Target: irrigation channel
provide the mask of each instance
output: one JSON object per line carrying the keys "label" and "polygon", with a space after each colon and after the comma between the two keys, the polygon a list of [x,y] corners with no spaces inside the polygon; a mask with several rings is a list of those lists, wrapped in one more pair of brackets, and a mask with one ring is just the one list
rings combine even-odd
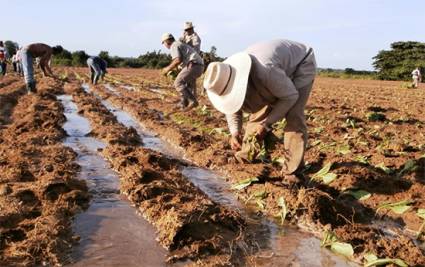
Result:
{"label": "irrigation channel", "polygon": [[[72,102],[71,96],[65,95],[59,97],[65,108],[65,113],[67,121],[64,127],[69,136],[64,142],[78,153],[78,162],[81,166],[80,178],[87,181],[93,197],[89,209],[75,218],[74,223],[74,231],[81,237],[80,244],[74,249],[72,266],[164,266],[167,253],[155,240],[155,230],[147,221],[137,214],[136,210],[119,192],[119,177],[97,151],[106,145],[95,138],[86,136],[91,130],[88,120],[78,114],[76,105]],[[252,235],[261,250],[253,256],[256,266],[356,266],[320,247],[320,241],[316,238],[293,227],[282,227],[270,220],[260,216],[244,208],[229,190],[230,186],[225,180],[213,171],[189,165],[189,167],[183,166],[182,172],[188,179],[209,196],[212,200],[237,210],[256,226]],[[118,121],[128,127],[133,127],[142,138],[144,147],[157,151],[165,155],[185,161],[182,149],[176,147],[147,130],[128,113],[115,107],[106,100],[102,100],[103,104],[117,117]],[[119,94],[111,85],[106,85],[107,89]],[[88,85],[84,84],[83,88],[88,92],[92,93]],[[177,266],[185,263],[180,263],[172,266]]]}

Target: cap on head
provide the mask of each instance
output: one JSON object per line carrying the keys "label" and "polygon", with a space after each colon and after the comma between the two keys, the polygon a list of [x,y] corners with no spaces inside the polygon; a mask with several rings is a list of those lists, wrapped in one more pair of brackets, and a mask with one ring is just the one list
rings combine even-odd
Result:
{"label": "cap on head", "polygon": [[161,38],[161,43],[163,43],[168,40],[170,39],[174,39],[174,36],[170,33],[164,33]]}
{"label": "cap on head", "polygon": [[195,27],[193,26],[192,22],[185,22],[184,25],[183,29],[186,30],[193,28]]}

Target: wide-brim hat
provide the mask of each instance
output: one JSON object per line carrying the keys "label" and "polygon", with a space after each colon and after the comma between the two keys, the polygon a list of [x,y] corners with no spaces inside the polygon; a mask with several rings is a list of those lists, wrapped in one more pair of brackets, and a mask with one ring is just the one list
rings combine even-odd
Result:
{"label": "wide-brim hat", "polygon": [[208,66],[203,83],[203,85],[212,104],[216,109],[225,114],[233,114],[240,110],[244,102],[247,90],[249,76],[252,63],[251,57],[246,52],[241,52],[236,54],[235,54],[228,58],[223,62],[213,62]]}

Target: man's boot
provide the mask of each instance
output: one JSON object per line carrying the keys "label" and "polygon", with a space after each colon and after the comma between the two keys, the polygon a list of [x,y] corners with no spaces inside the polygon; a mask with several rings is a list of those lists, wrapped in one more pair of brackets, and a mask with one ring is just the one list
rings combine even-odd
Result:
{"label": "man's boot", "polygon": [[187,95],[189,103],[187,106],[187,109],[191,109],[197,107],[199,104],[195,96],[189,91],[187,91]]}
{"label": "man's boot", "polygon": [[176,106],[180,109],[183,110],[187,108],[189,101],[188,103],[187,97],[183,94],[182,93],[181,99],[178,105]]}
{"label": "man's boot", "polygon": [[31,82],[27,84],[26,87],[29,94],[32,93],[36,93],[36,84],[35,82]]}

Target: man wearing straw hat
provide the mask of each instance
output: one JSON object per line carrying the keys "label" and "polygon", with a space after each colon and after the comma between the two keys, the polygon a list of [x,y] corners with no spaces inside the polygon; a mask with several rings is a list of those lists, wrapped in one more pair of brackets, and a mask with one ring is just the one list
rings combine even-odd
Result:
{"label": "man wearing straw hat", "polygon": [[181,101],[178,107],[184,110],[198,106],[198,102],[196,98],[196,79],[202,75],[204,68],[204,64],[202,59],[198,53],[190,46],[179,41],[176,41],[172,34],[168,33],[162,34],[162,44],[168,49],[170,49],[170,53],[173,61],[167,67],[163,68],[162,73],[165,75],[182,64],[183,68],[177,76],[174,85],[176,89],[181,95]]}
{"label": "man wearing straw hat", "polygon": [[197,53],[200,54],[201,50],[201,40],[198,34],[194,31],[194,27],[192,23],[193,22],[185,22],[184,25],[184,31],[183,35],[180,39],[180,41],[189,45],[193,48],[194,48]]}
{"label": "man wearing straw hat", "polygon": [[[285,152],[282,172],[286,174],[292,174],[302,166],[307,140],[307,127],[304,112],[305,106],[311,91],[316,72],[316,63],[314,54],[312,49],[303,44],[287,40],[273,40],[252,45],[244,51],[231,56],[223,62],[215,62],[210,64],[205,74],[204,85],[211,102],[216,109],[225,114],[232,137],[230,141],[232,149],[240,151],[235,156],[241,161],[251,161],[249,156],[250,150],[248,141],[254,136],[258,142],[262,142],[267,133],[271,130],[273,124],[285,118],[287,122],[284,132],[284,142]],[[250,114],[242,141],[242,112]]]}

